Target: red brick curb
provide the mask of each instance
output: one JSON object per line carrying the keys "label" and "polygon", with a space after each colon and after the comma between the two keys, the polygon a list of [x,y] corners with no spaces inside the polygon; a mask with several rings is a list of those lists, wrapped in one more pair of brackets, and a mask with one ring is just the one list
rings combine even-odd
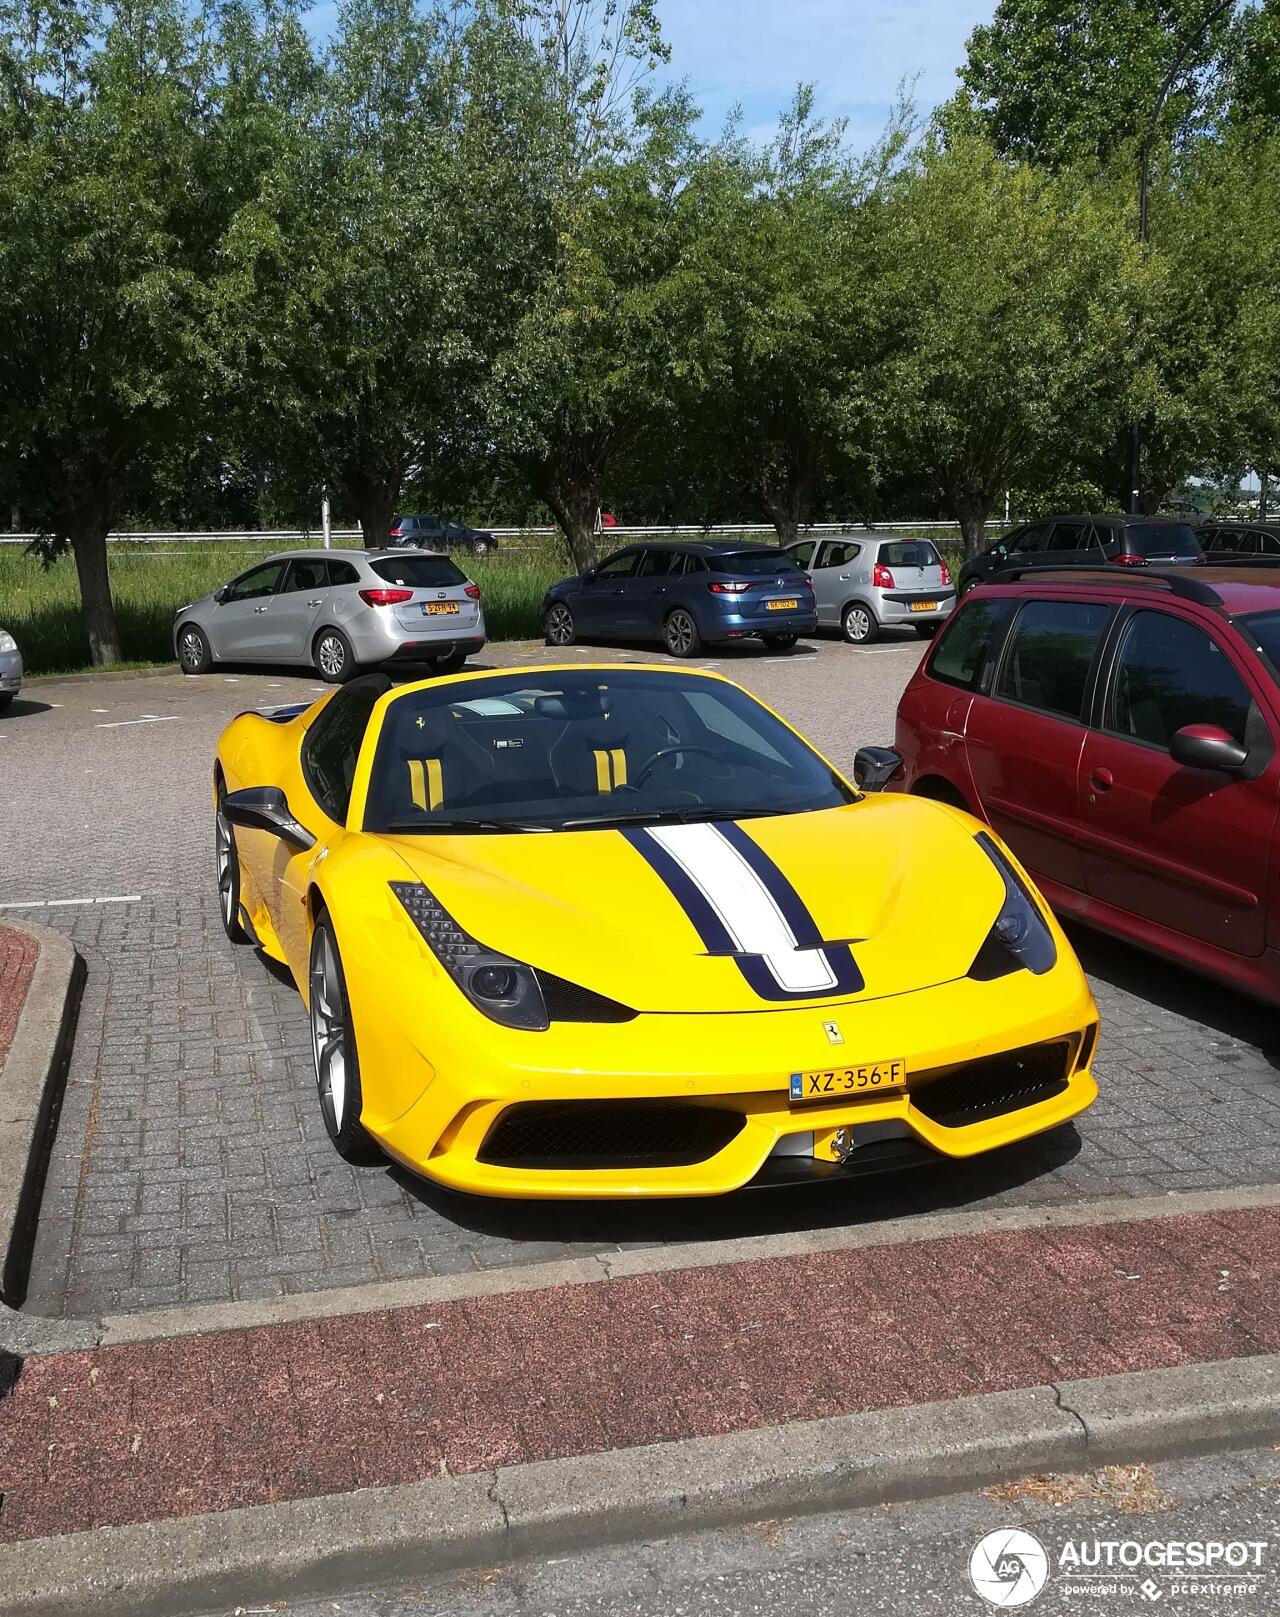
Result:
{"label": "red brick curb", "polygon": [[653,1443],[1084,1378],[1253,1355],[1280,1350],[1280,1210],[1264,1209],[1067,1229],[1036,1229],[682,1271],[301,1324],[263,1327],[30,1360],[0,1411],[0,1541],[190,1515]]}
{"label": "red brick curb", "polygon": [[0,1068],[2,1068],[12,1042],[35,968],[39,953],[38,943],[33,937],[6,927],[0,927]]}

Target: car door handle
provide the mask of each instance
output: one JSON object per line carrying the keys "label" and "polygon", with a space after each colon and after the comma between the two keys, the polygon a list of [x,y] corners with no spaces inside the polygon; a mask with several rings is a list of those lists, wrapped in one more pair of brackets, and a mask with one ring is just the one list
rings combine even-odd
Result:
{"label": "car door handle", "polygon": [[311,600],[307,601],[306,606],[309,608],[313,608],[323,604],[323,597],[318,597]]}
{"label": "car door handle", "polygon": [[848,573],[840,573],[839,578],[843,581],[847,581],[852,575]]}
{"label": "car door handle", "polygon": [[1114,783],[1114,778],[1110,770],[1104,767],[1099,767],[1093,771],[1090,777],[1090,783],[1096,791],[1103,792],[1109,790]]}
{"label": "car door handle", "polygon": [[263,605],[254,608],[255,614],[265,614],[268,610],[268,605]]}

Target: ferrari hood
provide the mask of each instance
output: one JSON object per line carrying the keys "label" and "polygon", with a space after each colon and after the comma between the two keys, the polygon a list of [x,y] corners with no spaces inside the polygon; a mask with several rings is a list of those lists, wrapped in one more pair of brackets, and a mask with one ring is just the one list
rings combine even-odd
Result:
{"label": "ferrari hood", "polygon": [[762,819],[562,833],[390,838],[388,843],[464,929],[486,946],[648,1013],[758,1011],[901,994],[965,976],[999,912],[1004,886],[965,817],[927,801],[886,793],[840,809]]}

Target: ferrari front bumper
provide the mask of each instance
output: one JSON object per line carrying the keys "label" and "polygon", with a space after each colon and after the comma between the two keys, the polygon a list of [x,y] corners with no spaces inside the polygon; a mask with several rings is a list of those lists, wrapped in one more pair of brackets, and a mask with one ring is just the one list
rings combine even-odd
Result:
{"label": "ferrari front bumper", "polygon": [[[366,1107],[365,1122],[391,1155],[416,1171],[457,1190],[492,1196],[540,1198],[622,1198],[714,1195],[739,1188],[756,1178],[779,1147],[854,1167],[860,1141],[889,1136],[950,1159],[974,1156],[1055,1127],[1084,1110],[1098,1094],[1090,1068],[1097,1042],[1097,1013],[1082,974],[1069,956],[1041,978],[1022,971],[989,983],[965,979],[881,1000],[757,1013],[714,1015],[643,1015],[624,1025],[560,1024],[539,1035],[494,1028],[490,1037],[435,1048],[427,1088],[398,1118],[378,1119]],[[515,1126],[525,1117],[538,1124],[582,1117],[593,1125],[627,1102],[650,1121],[661,1113],[667,1137],[679,1137],[677,1108],[689,1108],[689,1146],[649,1165],[644,1153],[612,1148],[626,1134],[610,1128],[535,1136],[577,1140],[575,1150],[542,1151]],[[793,1104],[788,1087],[791,1072],[895,1060],[906,1061],[906,1087],[863,1096]],[[987,1081],[1011,1051],[1056,1072],[1049,1083]],[[948,1083],[961,1099],[948,1101]]]}

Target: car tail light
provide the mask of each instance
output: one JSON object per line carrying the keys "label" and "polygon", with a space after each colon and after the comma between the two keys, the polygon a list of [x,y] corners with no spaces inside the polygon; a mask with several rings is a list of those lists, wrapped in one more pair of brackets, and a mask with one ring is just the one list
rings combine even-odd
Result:
{"label": "car tail light", "polygon": [[1120,553],[1113,558],[1114,564],[1129,567],[1144,567],[1148,565],[1147,557],[1130,553]]}
{"label": "car tail light", "polygon": [[941,583],[944,585],[950,585],[952,581],[951,575],[948,567],[945,562],[940,562]]}
{"label": "car tail light", "polygon": [[390,537],[396,538],[404,535],[405,530],[402,528],[397,526],[390,529],[388,535]]}
{"label": "car tail light", "polygon": [[481,599],[481,590],[479,586],[472,582],[468,582],[464,588],[465,595],[472,599],[477,600]]}
{"label": "car tail light", "polygon": [[893,574],[887,566],[877,562],[873,567],[872,582],[874,588],[894,588],[895,584]]}
{"label": "car tail light", "polygon": [[746,582],[740,581],[731,582],[714,582],[707,585],[711,592],[719,594],[740,595],[747,592],[751,586]]}
{"label": "car tail light", "polygon": [[381,588],[359,589],[360,598],[369,606],[382,606],[395,605],[410,601],[414,593],[412,589]]}

